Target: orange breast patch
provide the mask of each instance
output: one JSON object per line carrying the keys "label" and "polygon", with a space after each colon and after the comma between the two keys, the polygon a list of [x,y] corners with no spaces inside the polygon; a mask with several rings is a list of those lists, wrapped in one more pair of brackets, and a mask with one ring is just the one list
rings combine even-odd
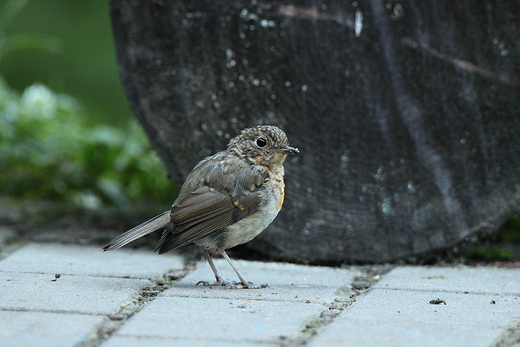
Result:
{"label": "orange breast patch", "polygon": [[279,198],[275,206],[276,210],[279,211],[281,210],[283,204],[285,192],[285,185],[283,179],[280,183],[279,187],[279,194],[280,192]]}

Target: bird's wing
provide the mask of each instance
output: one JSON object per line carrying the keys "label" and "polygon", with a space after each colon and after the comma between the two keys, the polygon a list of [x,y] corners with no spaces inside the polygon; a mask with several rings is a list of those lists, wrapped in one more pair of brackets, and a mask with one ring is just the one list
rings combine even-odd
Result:
{"label": "bird's wing", "polygon": [[[171,224],[164,232],[156,248],[161,253],[189,244],[217,232],[221,231],[227,226],[235,223],[257,209],[260,201],[260,194],[258,189],[264,181],[263,172],[257,167],[235,158],[227,158],[233,161],[232,166],[226,159],[204,163],[197,173],[203,177],[198,187],[188,186],[182,188],[190,188],[192,193],[181,192],[181,198],[176,201],[170,213]],[[187,181],[191,181],[188,177]]]}

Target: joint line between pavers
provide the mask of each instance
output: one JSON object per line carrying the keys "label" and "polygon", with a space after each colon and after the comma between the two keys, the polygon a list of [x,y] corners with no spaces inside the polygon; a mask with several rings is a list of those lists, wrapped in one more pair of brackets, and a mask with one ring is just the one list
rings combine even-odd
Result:
{"label": "joint line between pavers", "polygon": [[186,276],[190,272],[194,270],[190,265],[186,265],[183,270],[174,272],[170,271],[163,274],[162,279],[149,279],[151,285],[142,288],[138,294],[137,294],[127,302],[122,304],[116,312],[112,314],[104,315],[106,318],[102,323],[95,327],[95,331],[91,337],[75,345],[75,347],[95,347],[99,346],[110,338],[114,334],[123,327],[126,322],[157,297],[162,292],[174,286],[176,282]]}
{"label": "joint line between pavers", "polygon": [[[93,274],[87,273],[83,274],[79,273],[66,273],[60,272],[59,275],[62,276],[88,277],[105,278],[113,278],[128,279],[149,280],[153,280],[149,277],[127,276],[110,275],[106,274],[103,275],[99,274]],[[28,271],[18,271],[0,270],[0,273],[15,273],[26,274],[47,275],[54,276],[57,274],[54,272]]]}
{"label": "joint line between pavers", "polygon": [[295,337],[284,337],[280,345],[282,347],[302,346],[307,344],[327,326],[329,325],[338,317],[351,306],[370,291],[372,286],[380,280],[381,276],[389,272],[391,268],[384,266],[380,267],[363,268],[360,269],[363,274],[355,277],[351,283],[349,288],[345,287],[338,290],[338,296],[323,310],[317,315],[304,322],[302,330]]}
{"label": "joint line between pavers", "polygon": [[520,345],[520,316],[502,335],[493,346],[496,347],[514,347]]}
{"label": "joint line between pavers", "polygon": [[105,316],[105,314],[101,313],[87,312],[83,311],[71,310],[49,309],[42,309],[38,308],[33,309],[21,307],[8,307],[10,308],[3,307],[5,308],[0,308],[0,311],[17,312],[35,312],[42,313],[65,314],[74,314],[94,316]]}
{"label": "joint line between pavers", "polygon": [[387,287],[383,288],[380,287],[376,288],[372,288],[372,290],[381,290],[402,291],[423,292],[440,293],[461,294],[468,295],[466,294],[473,295],[489,295],[494,296],[498,295],[505,296],[518,296],[518,293],[512,293],[490,292],[467,291],[461,290],[449,290],[445,289],[411,288]]}

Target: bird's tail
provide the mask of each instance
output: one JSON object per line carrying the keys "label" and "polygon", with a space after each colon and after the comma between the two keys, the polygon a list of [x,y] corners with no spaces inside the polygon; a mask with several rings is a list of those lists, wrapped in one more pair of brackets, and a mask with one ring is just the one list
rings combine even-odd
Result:
{"label": "bird's tail", "polygon": [[161,214],[154,217],[148,220],[118,236],[112,240],[102,247],[102,251],[109,251],[118,249],[133,241],[137,239],[153,232],[167,225],[170,221],[170,211],[166,211]]}

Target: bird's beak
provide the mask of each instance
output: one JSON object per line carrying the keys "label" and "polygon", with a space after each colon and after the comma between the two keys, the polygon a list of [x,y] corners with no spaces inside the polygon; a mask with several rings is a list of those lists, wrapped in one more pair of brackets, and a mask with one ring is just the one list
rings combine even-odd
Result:
{"label": "bird's beak", "polygon": [[288,146],[288,145],[281,148],[280,147],[280,151],[286,153],[295,154],[300,153],[299,149],[294,147]]}

